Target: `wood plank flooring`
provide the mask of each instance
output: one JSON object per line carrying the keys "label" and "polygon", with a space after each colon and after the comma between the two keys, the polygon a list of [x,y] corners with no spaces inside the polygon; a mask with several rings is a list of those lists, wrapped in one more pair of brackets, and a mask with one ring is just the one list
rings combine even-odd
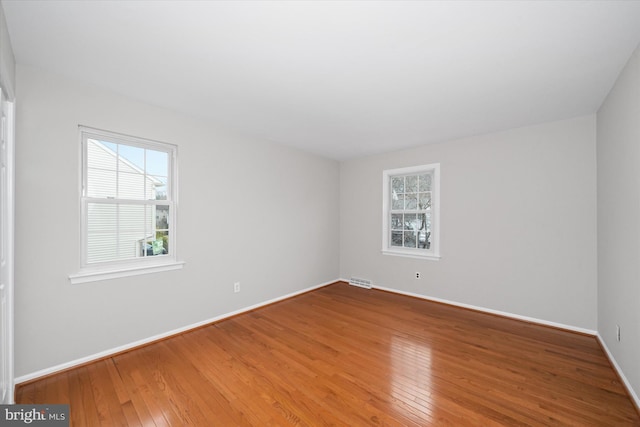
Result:
{"label": "wood plank flooring", "polygon": [[376,290],[366,290],[338,283],[171,338],[17,387],[17,403],[69,403],[72,426],[319,426],[323,425],[354,426],[380,425],[395,426],[640,426],[640,417],[595,338]]}

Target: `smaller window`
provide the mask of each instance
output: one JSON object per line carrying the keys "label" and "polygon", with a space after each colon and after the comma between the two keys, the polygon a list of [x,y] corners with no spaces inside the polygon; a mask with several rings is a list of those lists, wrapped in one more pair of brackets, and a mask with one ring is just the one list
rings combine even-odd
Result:
{"label": "smaller window", "polygon": [[382,250],[384,254],[412,257],[437,259],[440,257],[439,250],[439,183],[440,179],[439,164],[431,164],[420,166],[403,168],[383,171],[383,225]]}
{"label": "smaller window", "polygon": [[82,239],[81,272],[71,276],[72,283],[76,283],[178,268],[182,264],[177,262],[175,241],[176,231],[176,146],[168,144],[88,128],[80,127],[82,153],[81,232]]}

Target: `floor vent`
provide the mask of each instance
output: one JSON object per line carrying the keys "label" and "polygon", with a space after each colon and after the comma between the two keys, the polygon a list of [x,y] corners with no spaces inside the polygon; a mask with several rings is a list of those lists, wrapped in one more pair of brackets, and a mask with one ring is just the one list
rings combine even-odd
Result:
{"label": "floor vent", "polygon": [[354,286],[363,287],[361,288],[371,289],[372,287],[372,282],[369,280],[360,278],[352,277],[349,282],[350,285]]}

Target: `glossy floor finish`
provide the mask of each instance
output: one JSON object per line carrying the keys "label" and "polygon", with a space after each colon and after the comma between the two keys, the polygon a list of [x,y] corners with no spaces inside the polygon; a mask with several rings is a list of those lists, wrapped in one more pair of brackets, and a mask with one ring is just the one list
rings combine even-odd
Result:
{"label": "glossy floor finish", "polygon": [[70,403],[72,426],[172,426],[301,425],[479,426],[510,425],[640,426],[640,418],[595,338],[389,293],[352,287],[339,283],[163,341],[17,387],[17,403]]}

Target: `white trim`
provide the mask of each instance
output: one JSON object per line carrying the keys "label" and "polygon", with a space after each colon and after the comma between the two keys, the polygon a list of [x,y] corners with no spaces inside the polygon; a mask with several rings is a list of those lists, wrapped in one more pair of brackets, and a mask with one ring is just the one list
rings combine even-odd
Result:
{"label": "white trim", "polygon": [[627,391],[634,402],[636,406],[636,408],[640,408],[640,399],[638,395],[633,388],[631,384],[624,374],[621,368],[616,361],[613,355],[609,349],[599,331],[596,336],[597,339],[604,350],[610,362],[623,382],[625,386]]}
{"label": "white trim", "polygon": [[594,336],[597,334],[597,331],[578,327],[540,319],[492,309],[477,306],[429,296],[422,295],[415,293],[400,291],[395,289],[378,286],[374,286],[374,289],[377,289],[427,300],[482,312],[537,324],[543,325]]}
{"label": "white trim", "polygon": [[[445,304],[477,311],[528,322],[552,327],[594,336],[597,336],[597,331],[589,329],[549,321],[502,311],[490,309],[482,307],[453,301],[434,297],[427,296],[411,292],[408,292],[386,287],[375,285],[371,288],[375,289],[426,300]],[[344,279],[340,279],[340,281],[349,281]]]}
{"label": "white trim", "polygon": [[54,366],[23,375],[15,379],[15,384],[18,384],[36,379],[83,364],[97,360],[160,340],[194,329],[213,323],[281,301],[287,299],[315,290],[340,281],[340,279],[335,279],[324,283],[262,302],[189,325],[120,346],[87,356]]}
{"label": "white trim", "polygon": [[143,265],[135,264],[130,267],[109,269],[110,270],[82,270],[78,273],[69,275],[70,284],[79,284],[104,280],[120,278],[139,275],[182,269],[185,263],[182,261],[173,261],[168,263]]}
{"label": "white trim", "polygon": [[14,404],[15,377],[15,370],[14,350],[15,346],[14,335],[15,322],[14,318],[15,314],[14,300],[15,282],[14,250],[15,240],[15,100],[11,101],[5,100],[7,106],[6,117],[7,134],[6,143],[6,168],[7,192],[6,196],[7,210],[6,234],[7,252],[6,256],[7,272],[6,295],[7,302],[8,332],[7,343],[2,343],[3,345],[8,344],[8,358],[7,362],[9,374],[9,389],[6,398],[7,402],[2,403]]}
{"label": "white trim", "polygon": [[171,148],[177,150],[177,146],[173,144],[130,135],[96,128],[83,125],[78,125],[79,132],[88,134],[106,139],[110,142],[126,145],[131,145],[147,149],[158,150],[158,146],[167,146],[167,149]]}
{"label": "white trim", "polygon": [[380,252],[384,255],[399,256],[409,258],[421,259],[436,260],[440,260],[442,256],[438,256],[430,254],[426,254],[422,255],[417,253],[412,252],[405,252],[401,249],[394,250],[383,250]]}

